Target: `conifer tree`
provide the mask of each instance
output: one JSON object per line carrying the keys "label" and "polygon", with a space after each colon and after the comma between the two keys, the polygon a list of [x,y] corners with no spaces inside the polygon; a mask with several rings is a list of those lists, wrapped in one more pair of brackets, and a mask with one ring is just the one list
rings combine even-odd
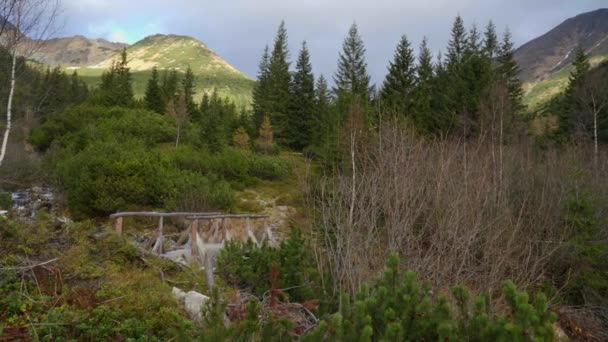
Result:
{"label": "conifer tree", "polygon": [[428,47],[427,38],[425,37],[420,46],[418,60],[418,64],[416,68],[417,82],[414,92],[414,109],[416,126],[421,130],[425,132],[431,132],[435,131],[436,125],[433,117],[432,108],[434,89],[434,72],[432,58],[432,53]]}
{"label": "conifer tree", "polygon": [[373,89],[370,85],[370,77],[367,71],[367,65],[365,59],[365,49],[363,41],[358,32],[357,25],[354,23],[349,30],[348,34],[343,43],[342,51],[339,55],[338,68],[334,78],[335,85],[334,90],[339,111],[344,114],[353,100],[361,101],[365,106],[370,100],[370,95]]}
{"label": "conifer tree", "polygon": [[465,126],[465,135],[468,135],[468,129],[466,129],[470,116],[468,105],[469,94],[467,87],[468,85],[465,76],[465,58],[469,47],[467,34],[462,17],[459,14],[454,21],[451,32],[451,38],[448,44],[445,65],[445,75],[438,73],[440,77],[444,76],[445,78],[441,79],[443,88],[445,92],[445,98],[446,102],[442,104],[444,110],[449,111],[460,117],[461,121]]}
{"label": "conifer tree", "polygon": [[164,113],[166,108],[159,84],[159,76],[158,71],[155,66],[152,70],[152,75],[148,81],[144,98],[144,102],[147,109],[156,112],[160,114]]}
{"label": "conifer tree", "polygon": [[458,67],[462,63],[464,58],[468,43],[468,39],[466,31],[462,17],[459,14],[455,19],[452,28],[450,41],[448,42],[447,55],[446,54],[447,61],[447,69]]}
{"label": "conifer tree", "polygon": [[220,152],[226,143],[225,134],[223,101],[219,96],[216,89],[214,89],[209,100],[209,106],[205,112],[205,115],[202,119],[201,141],[203,145],[207,147],[207,149],[213,152]]}
{"label": "conifer tree", "polygon": [[490,20],[486,28],[484,35],[484,43],[483,41],[484,46],[483,50],[487,57],[493,60],[497,55],[499,46],[498,37],[496,32],[496,28],[493,22]]}
{"label": "conifer tree", "polygon": [[521,82],[518,77],[519,70],[519,66],[514,56],[514,48],[511,39],[511,34],[508,28],[507,28],[504,33],[499,50],[498,59],[498,77],[505,82],[507,85],[511,102],[511,107],[516,114],[524,110],[523,97],[523,90]]}
{"label": "conifer tree", "polygon": [[338,138],[338,134],[340,123],[338,117],[332,107],[332,100],[330,91],[326,80],[322,74],[316,82],[315,97],[315,108],[312,129],[312,143],[315,154],[319,156],[327,164],[331,164],[337,154]]}
{"label": "conifer tree", "polygon": [[132,104],[134,98],[134,94],[132,86],[132,80],[129,66],[128,65],[127,51],[125,47],[121,54],[121,58],[116,67],[116,76],[114,88],[115,90],[114,94],[115,98],[116,105],[128,106]]}
{"label": "conifer tree", "polygon": [[269,88],[268,114],[274,126],[274,131],[277,141],[282,144],[288,144],[287,130],[288,122],[287,117],[290,105],[290,93],[291,75],[289,71],[289,55],[287,43],[287,33],[284,22],[281,22],[277,34],[275,38],[273,50],[269,62],[268,84]]}
{"label": "conifer tree", "polygon": [[179,83],[177,70],[173,69],[171,70],[165,70],[163,74],[161,85],[161,89],[164,102],[168,103],[171,99],[175,102],[178,91],[178,83]]}
{"label": "conifer tree", "polygon": [[410,43],[404,34],[400,40],[395,52],[393,61],[389,62],[388,73],[385,79],[380,92],[380,99],[384,108],[390,111],[394,111],[402,115],[413,116],[414,101],[413,94],[416,83],[416,75],[415,58]]}
{"label": "conifer tree", "polygon": [[207,92],[204,92],[201,101],[199,109],[200,115],[202,120],[204,120],[204,119],[208,113],[210,106],[210,101],[209,96]]}
{"label": "conifer tree", "polygon": [[269,95],[270,91],[269,87],[270,59],[269,48],[266,46],[260,62],[257,79],[253,91],[253,101],[252,105],[253,109],[253,124],[257,135],[257,130],[261,125],[264,115],[270,111],[269,104]]}
{"label": "conifer tree", "polygon": [[312,128],[312,124],[315,107],[315,102],[314,77],[310,60],[310,55],[305,41],[303,43],[296,64],[296,70],[293,76],[291,91],[291,103],[290,110],[288,114],[288,124],[286,134],[290,147],[296,150],[301,150],[308,146],[311,142]]}
{"label": "conifer tree", "polygon": [[584,82],[585,77],[588,73],[591,67],[590,68],[589,56],[581,46],[577,46],[574,60],[572,64],[573,69],[569,77],[568,84],[563,94],[562,104],[559,109],[558,116],[559,133],[566,135],[572,134],[575,128],[576,123],[577,99],[577,90]]}
{"label": "conifer tree", "polygon": [[190,66],[188,66],[184,77],[182,81],[182,86],[184,94],[187,111],[188,118],[192,121],[199,121],[200,117],[199,113],[194,102],[195,88],[195,77]]}

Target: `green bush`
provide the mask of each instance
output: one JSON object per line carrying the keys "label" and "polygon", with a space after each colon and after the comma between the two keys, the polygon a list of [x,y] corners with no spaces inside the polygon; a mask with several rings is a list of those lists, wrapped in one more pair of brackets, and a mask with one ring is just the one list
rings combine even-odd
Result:
{"label": "green bush", "polygon": [[364,286],[354,297],[344,295],[341,301],[341,311],[320,324],[303,340],[310,341],[402,341],[406,340],[473,341],[547,341],[553,339],[553,323],[557,318],[548,311],[545,295],[539,294],[533,305],[529,300],[528,295],[524,292],[519,292],[511,281],[505,283],[503,292],[510,314],[505,316],[491,314],[488,301],[485,297],[477,297],[471,302],[469,292],[464,287],[457,287],[452,290],[452,300],[445,296],[435,297],[430,289],[419,281],[415,272],[400,273],[399,268],[399,259],[397,255],[392,255],[387,262],[383,278],[371,289]]}
{"label": "green bush", "polygon": [[12,198],[10,193],[2,192],[0,192],[0,209],[6,210],[10,210],[12,207]]}
{"label": "green bush", "polygon": [[323,294],[320,290],[320,283],[315,261],[308,243],[304,240],[298,228],[292,228],[288,238],[283,241],[278,249],[265,245],[258,247],[251,241],[244,243],[237,241],[229,241],[221,251],[217,261],[217,268],[219,276],[230,286],[246,289],[259,296],[271,289],[271,275],[273,267],[277,267],[278,273],[276,286],[281,289],[288,289],[286,293],[292,301],[300,302],[313,299],[321,299]]}

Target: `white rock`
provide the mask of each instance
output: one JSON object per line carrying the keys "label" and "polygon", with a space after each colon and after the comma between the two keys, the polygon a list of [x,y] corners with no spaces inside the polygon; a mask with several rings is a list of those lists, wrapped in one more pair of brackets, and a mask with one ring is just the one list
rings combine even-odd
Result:
{"label": "white rock", "polygon": [[186,295],[184,301],[185,308],[188,313],[193,320],[200,322],[202,318],[202,313],[201,311],[205,305],[210,299],[209,297],[194,291],[189,291]]}
{"label": "white rock", "polygon": [[202,314],[201,310],[203,309],[205,305],[210,299],[209,297],[195,291],[190,291],[186,293],[179,289],[173,286],[172,293],[176,299],[183,303],[186,311],[189,315],[191,319],[200,322],[202,318]]}

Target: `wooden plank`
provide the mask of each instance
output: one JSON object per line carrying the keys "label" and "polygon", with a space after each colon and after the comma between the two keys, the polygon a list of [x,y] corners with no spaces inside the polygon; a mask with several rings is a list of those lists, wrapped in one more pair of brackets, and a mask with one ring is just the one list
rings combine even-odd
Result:
{"label": "wooden plank", "polygon": [[210,219],[208,220],[215,219],[236,218],[247,218],[258,219],[267,218],[271,217],[269,215],[253,214],[216,214],[212,215],[207,215],[201,216],[193,215],[186,217],[189,219]]}
{"label": "wooden plank", "polygon": [[159,254],[163,254],[163,243],[164,238],[163,233],[164,221],[164,217],[160,215],[159,222],[157,232],[157,237],[156,241],[152,250],[152,252]]}
{"label": "wooden plank", "polygon": [[215,212],[206,213],[184,212],[171,212],[167,213],[159,212],[120,212],[109,215],[111,219],[121,217],[179,217],[194,216],[205,217],[211,215],[221,215],[221,213]]}
{"label": "wooden plank", "polygon": [[116,232],[118,235],[122,235],[123,229],[123,218],[121,217],[117,217],[115,221],[115,226]]}

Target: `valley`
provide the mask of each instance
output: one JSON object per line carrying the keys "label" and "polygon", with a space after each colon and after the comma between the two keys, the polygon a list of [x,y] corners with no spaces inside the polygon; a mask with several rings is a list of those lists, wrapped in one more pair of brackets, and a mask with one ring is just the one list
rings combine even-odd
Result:
{"label": "valley", "polygon": [[[494,22],[480,0],[444,3],[440,14],[431,3],[411,4],[381,0],[371,5],[336,0],[335,4],[257,1],[253,9],[244,3],[154,2],[126,3],[115,0],[79,2],[64,0],[70,16],[63,17],[56,0],[0,0],[0,235],[0,341],[523,341],[608,341],[608,81],[608,9],[566,1],[557,12],[552,4],[510,4],[489,0],[502,15]],[[71,37],[60,38],[54,29],[65,19]],[[543,33],[517,48],[516,42]],[[328,12],[337,4],[350,11]],[[250,61],[253,49],[264,53]],[[208,37],[209,45],[192,37]]]}

